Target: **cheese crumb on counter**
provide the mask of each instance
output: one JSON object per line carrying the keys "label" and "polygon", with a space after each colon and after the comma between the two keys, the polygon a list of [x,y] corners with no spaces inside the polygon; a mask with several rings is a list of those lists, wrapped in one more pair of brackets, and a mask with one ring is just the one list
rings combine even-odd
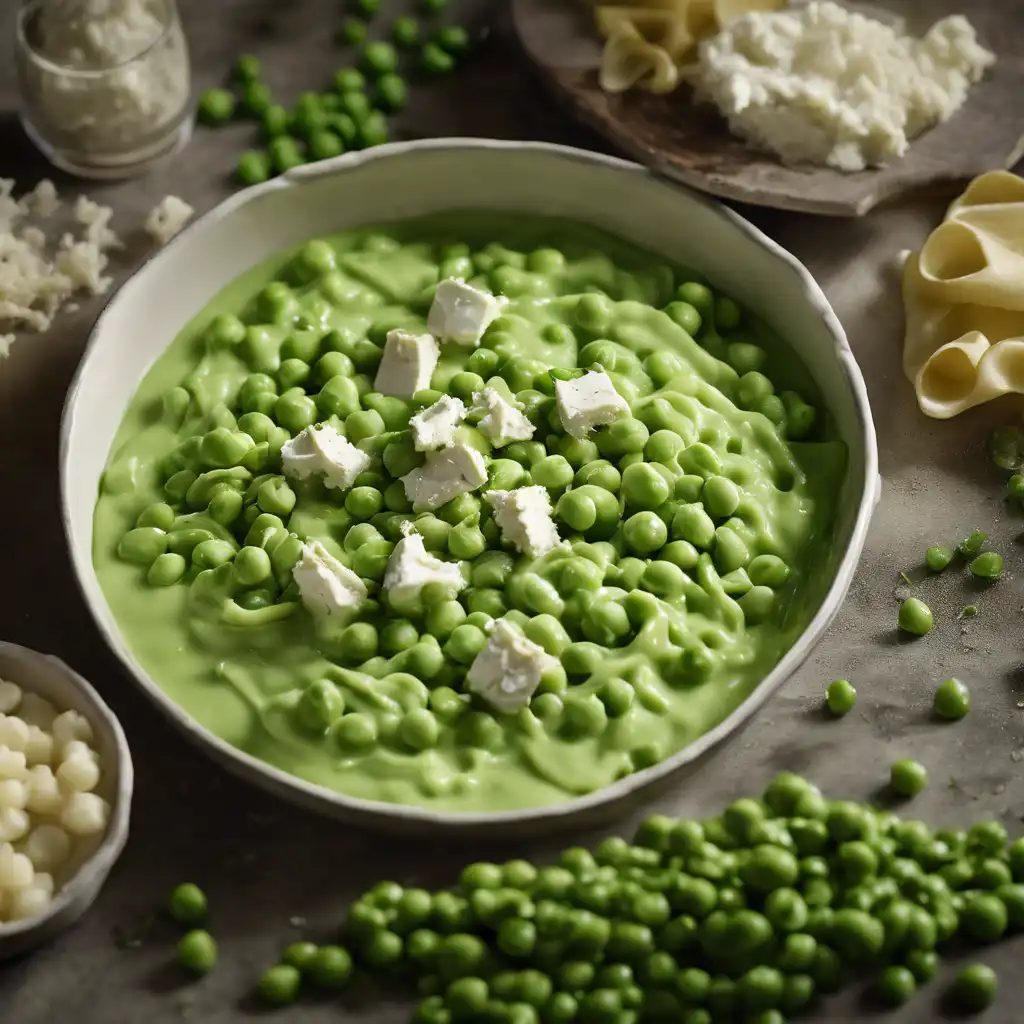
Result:
{"label": "cheese crumb on counter", "polygon": [[165,245],[181,231],[194,214],[194,208],[176,196],[168,195],[149,213],[145,225],[145,229],[158,245]]}
{"label": "cheese crumb on counter", "polygon": [[503,713],[511,714],[527,706],[544,673],[558,665],[558,660],[523,635],[514,624],[503,618],[493,623],[486,647],[474,660],[466,677],[470,691],[478,694],[495,709]]}
{"label": "cheese crumb on counter", "polygon": [[919,40],[889,25],[829,2],[813,2],[802,7],[776,12],[757,12],[744,15],[701,44],[693,78],[700,96],[715,104],[727,119],[732,132],[757,147],[776,153],[784,162],[825,164],[850,173],[886,163],[905,154],[912,138],[948,119],[964,104],[969,90],[995,62],[996,56],[979,43],[974,29],[963,15],[942,18]]}

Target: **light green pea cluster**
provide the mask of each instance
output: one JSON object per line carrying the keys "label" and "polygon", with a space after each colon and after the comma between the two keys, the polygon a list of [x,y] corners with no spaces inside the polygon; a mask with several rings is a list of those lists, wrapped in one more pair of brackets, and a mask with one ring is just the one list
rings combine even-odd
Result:
{"label": "light green pea cluster", "polygon": [[[413,1019],[421,1024],[498,1020],[519,1024],[649,1021],[653,1024],[709,1024],[737,1020],[781,1024],[810,1012],[819,998],[869,976],[877,999],[890,1008],[907,1003],[939,974],[941,949],[955,944],[986,945],[1024,927],[1024,838],[1010,842],[1002,824],[985,820],[966,830],[941,830],[851,801],[829,800],[804,778],[783,772],[758,799],[739,798],[718,816],[701,820],[655,816],[642,823],[631,842],[612,835],[592,848],[568,847],[553,864],[539,866],[525,860],[467,864],[453,888],[432,891],[381,880],[348,907],[343,928],[345,947],[294,943],[262,977],[258,992],[271,1005],[293,1002],[303,987],[332,991],[348,985],[355,963],[374,974],[409,980],[420,1000]],[[946,995],[961,1012],[976,1013],[994,1003],[998,986],[994,971],[976,963],[957,973]],[[629,696],[622,690],[617,707],[627,710]]]}
{"label": "light green pea cluster", "polygon": [[[670,268],[655,268],[630,304],[611,300],[600,263],[585,272],[555,249],[518,252],[500,244],[435,246],[436,272],[485,281],[514,299],[508,311],[489,325],[478,348],[460,351],[426,390],[406,399],[375,392],[373,382],[390,328],[415,325],[431,304],[431,287],[397,309],[350,267],[399,248],[394,236],[368,229],[341,247],[316,239],[298,248],[238,314],[220,312],[199,330],[198,347],[220,367],[233,360],[240,370],[230,389],[212,402],[198,371],[164,397],[161,415],[178,440],[162,461],[163,500],[143,508],[118,547],[121,558],[142,568],[151,586],[166,587],[182,581],[222,608],[223,621],[239,626],[274,623],[299,606],[291,573],[307,538],[328,538],[367,587],[368,598],[351,622],[317,626],[317,645],[338,670],[302,681],[287,707],[297,733],[354,761],[381,750],[413,756],[436,747],[505,750],[520,731],[576,742],[632,733],[615,720],[668,714],[670,689],[702,684],[724,665],[733,633],[775,621],[791,576],[788,547],[773,542],[761,500],[779,494],[778,477],[797,470],[752,460],[720,411],[693,390],[692,365],[679,353],[655,347],[666,317],[700,343],[727,335],[732,358],[698,367],[723,390],[715,400],[759,411],[774,391],[763,371],[770,363],[764,351],[739,337],[749,320],[734,303],[691,281],[677,289]],[[467,402],[487,386],[513,398],[535,426],[534,438],[494,449],[477,428],[479,413],[471,414],[459,435],[486,455],[487,484],[431,512],[413,512],[400,479],[424,463],[408,428],[411,416],[448,393]],[[506,616],[558,662],[544,672],[528,709],[506,718],[467,692],[467,672],[485,646],[492,621]],[[331,490],[320,478],[288,479],[281,471],[281,447],[309,426],[327,422],[370,457],[370,465],[346,491]],[[546,488],[565,545],[537,560],[520,555],[503,539],[486,494],[530,485]],[[556,381],[576,378],[590,368],[607,372],[632,412],[578,439],[565,433],[555,400]],[[409,525],[432,555],[462,564],[464,588],[429,584],[409,599],[383,589],[389,559]],[[342,97],[357,95],[364,73],[386,75],[387,43],[365,51],[365,71],[338,73],[336,87]],[[619,771],[643,770],[671,752],[663,743],[642,736],[630,742]],[[511,310],[517,297],[548,297],[563,319],[537,328]],[[770,434],[776,460],[786,461],[785,439],[798,436],[790,419],[770,416],[755,428]],[[632,642],[656,627],[668,635],[648,664],[637,665]],[[317,123],[316,104],[309,95],[301,100],[306,119]],[[522,344],[529,329],[546,348]]]}

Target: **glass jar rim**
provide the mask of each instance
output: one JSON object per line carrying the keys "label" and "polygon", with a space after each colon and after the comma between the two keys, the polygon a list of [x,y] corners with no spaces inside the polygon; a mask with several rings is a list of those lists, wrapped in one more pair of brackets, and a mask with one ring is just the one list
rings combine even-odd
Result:
{"label": "glass jar rim", "polygon": [[141,50],[122,61],[100,68],[75,68],[55,61],[39,51],[29,40],[26,30],[29,19],[38,14],[47,0],[30,0],[19,12],[16,23],[16,43],[33,62],[43,69],[66,77],[87,80],[101,79],[115,71],[128,67],[146,57],[165,41],[170,33],[180,23],[174,0],[157,0],[165,13],[164,24],[159,34]]}

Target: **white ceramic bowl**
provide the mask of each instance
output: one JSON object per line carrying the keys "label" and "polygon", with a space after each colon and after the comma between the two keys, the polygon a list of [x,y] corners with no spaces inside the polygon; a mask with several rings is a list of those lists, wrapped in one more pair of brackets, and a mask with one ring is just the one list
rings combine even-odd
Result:
{"label": "white ceramic bowl", "polygon": [[[667,184],[634,163],[559,146],[449,138],[385,146],[305,167],[235,195],[192,225],[153,258],[118,292],[97,322],[65,407],[61,457],[63,517],[72,561],[87,602],[104,637],[137,682],[173,722],[230,770],[291,800],[334,816],[408,832],[411,828],[524,832],[604,819],[637,803],[643,790],[666,785],[747,721],[804,659],[836,613],[848,589],[879,491],[876,443],[865,386],[839,321],[809,273],[790,255],[730,210],[677,186]],[[91,539],[98,482],[123,413],[145,371],[189,319],[232,279],[266,257],[310,237],[370,224],[461,208],[554,215],[591,223],[704,273],[711,282],[753,309],[783,336],[806,364],[849,449],[849,466],[839,505],[830,587],[810,625],[740,708],[699,740],[663,762],[591,794],[557,805],[518,812],[458,815],[353,799],[312,785],[266,765],[211,735],[172,702],[135,660],[112,617],[92,566]]]}
{"label": "white ceramic bowl", "polygon": [[118,720],[93,687],[61,660],[11,643],[0,642],[0,678],[17,683],[24,690],[48,699],[60,710],[77,710],[89,720],[94,730],[93,745],[100,757],[102,780],[98,790],[112,805],[107,831],[95,849],[56,895],[48,910],[41,916],[21,921],[0,924],[0,959],[13,956],[47,941],[79,919],[94,902],[127,841],[133,785],[133,765],[127,741]]}

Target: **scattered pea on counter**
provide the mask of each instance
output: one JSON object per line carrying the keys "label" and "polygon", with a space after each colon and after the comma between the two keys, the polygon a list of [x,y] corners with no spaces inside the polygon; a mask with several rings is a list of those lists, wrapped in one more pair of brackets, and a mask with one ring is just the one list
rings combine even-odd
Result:
{"label": "scattered pea on counter", "polygon": [[934,622],[932,610],[924,602],[917,598],[908,598],[901,603],[898,615],[898,625],[900,630],[914,636],[925,636],[933,627]]}
{"label": "scattered pea on counter", "polygon": [[946,679],[937,689],[934,698],[934,710],[941,718],[952,721],[962,719],[968,714],[970,707],[970,692],[967,686],[955,678]]}
{"label": "scattered pea on counter", "polygon": [[841,717],[852,711],[856,703],[857,695],[856,690],[848,680],[840,679],[831,683],[826,692],[826,701],[828,709],[834,716]]}

